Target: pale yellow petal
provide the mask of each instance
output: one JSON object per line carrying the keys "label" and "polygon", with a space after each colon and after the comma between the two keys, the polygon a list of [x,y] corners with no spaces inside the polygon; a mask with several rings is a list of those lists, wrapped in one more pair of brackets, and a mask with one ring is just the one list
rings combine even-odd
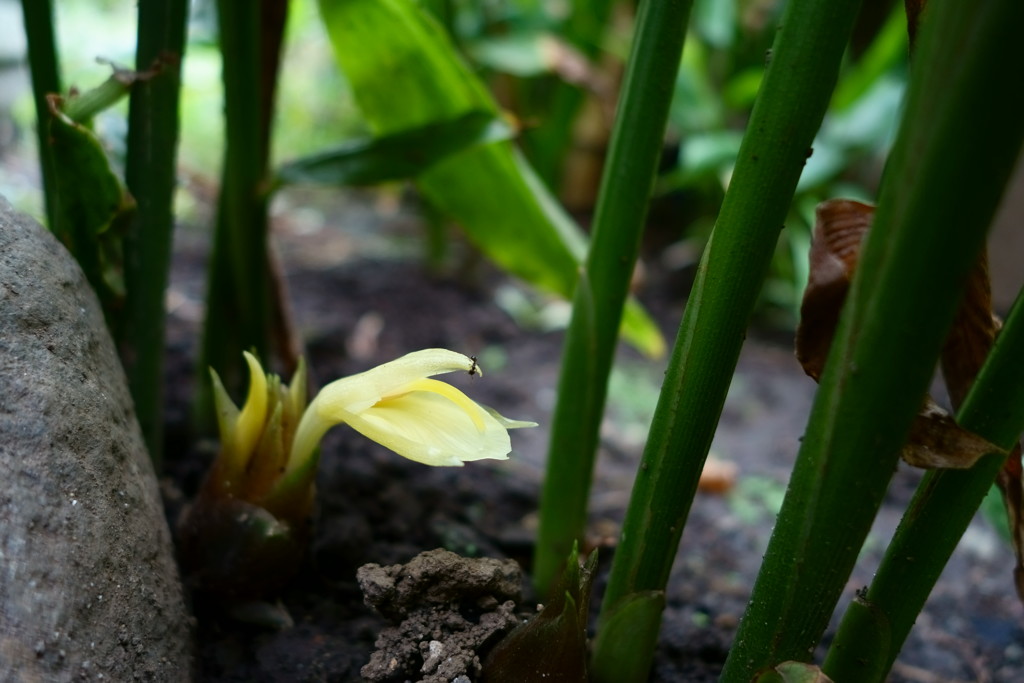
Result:
{"label": "pale yellow petal", "polygon": [[319,442],[330,428],[343,421],[343,419],[332,420],[324,417],[318,409],[318,396],[310,404],[302,415],[294,436],[290,454],[286,467],[285,475],[289,476],[298,469],[305,469],[310,460],[315,455]]}
{"label": "pale yellow petal", "polygon": [[537,427],[538,423],[531,421],[516,420],[505,417],[489,406],[481,404],[477,404],[487,413],[494,418],[506,429],[511,429],[530,428]]}
{"label": "pale yellow petal", "polygon": [[243,352],[250,371],[250,382],[248,395],[236,423],[235,434],[233,448],[237,459],[234,465],[243,467],[256,445],[261,435],[266,417],[267,407],[267,381],[266,376],[258,360],[251,353]]}
{"label": "pale yellow petal", "polygon": [[434,393],[449,400],[464,411],[473,421],[479,431],[484,431],[485,427],[482,417],[481,407],[462,392],[451,385],[435,380],[426,378],[411,382],[405,385],[392,397],[385,397],[382,401],[387,401],[402,395],[418,391]]}
{"label": "pale yellow petal", "polygon": [[[358,414],[350,414],[345,421],[365,436],[412,460],[434,466],[461,466],[464,462],[485,459],[506,459],[511,449],[508,433],[501,424],[478,406],[473,403],[474,414],[469,413],[461,406],[434,392],[416,391],[383,402]],[[483,424],[483,429],[477,428],[477,419]]]}
{"label": "pale yellow petal", "polygon": [[439,374],[457,371],[468,372],[476,367],[476,362],[466,355],[443,349],[427,349],[412,353],[364,372],[337,380],[324,387],[316,398],[324,406],[329,406],[327,412],[334,410],[349,413],[357,413],[370,407],[410,382]]}

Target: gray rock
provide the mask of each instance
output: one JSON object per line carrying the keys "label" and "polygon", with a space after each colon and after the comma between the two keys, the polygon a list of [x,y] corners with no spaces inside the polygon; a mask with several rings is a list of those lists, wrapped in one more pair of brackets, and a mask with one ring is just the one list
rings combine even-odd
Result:
{"label": "gray rock", "polygon": [[97,301],[76,263],[47,230],[0,199],[0,679],[26,681],[107,680],[187,681],[192,677],[189,622],[156,481],[133,411],[125,378]]}

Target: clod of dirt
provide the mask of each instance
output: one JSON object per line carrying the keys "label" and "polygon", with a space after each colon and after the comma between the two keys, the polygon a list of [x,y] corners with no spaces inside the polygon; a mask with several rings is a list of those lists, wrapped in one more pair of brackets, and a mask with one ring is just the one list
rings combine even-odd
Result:
{"label": "clod of dirt", "polygon": [[382,630],[375,644],[378,648],[360,674],[367,680],[381,682],[414,680],[420,683],[445,683],[455,680],[468,683],[480,675],[481,657],[477,655],[519,624],[514,610],[521,597],[522,573],[515,561],[490,558],[464,558],[442,548],[422,553],[405,565],[382,566],[371,563],[358,568],[357,579],[366,602],[398,625]]}
{"label": "clod of dirt", "polygon": [[0,197],[0,505],[0,678],[23,681],[111,680],[188,681],[191,655],[189,623],[156,481],[137,423],[125,378],[96,299],[79,267],[51,234],[33,220],[17,213]]}

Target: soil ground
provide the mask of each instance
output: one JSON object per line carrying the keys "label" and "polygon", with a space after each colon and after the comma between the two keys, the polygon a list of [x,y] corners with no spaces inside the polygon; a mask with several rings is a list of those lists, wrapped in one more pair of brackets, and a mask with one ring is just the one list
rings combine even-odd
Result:
{"label": "soil ground", "polygon": [[[405,563],[422,551],[442,547],[464,554],[516,559],[528,571],[563,333],[542,326],[565,312],[468,255],[456,255],[460,276],[430,274],[422,264],[419,225],[401,203],[382,204],[379,196],[352,193],[336,216],[294,210],[309,197],[291,196],[277,205],[276,238],[314,381],[321,384],[421,348],[440,346],[479,356],[486,378],[454,378],[468,393],[511,417],[536,420],[540,428],[514,432],[510,461],[473,463],[463,468],[430,468],[405,460],[343,427],[331,431],[323,443],[315,537],[308,562],[282,598],[295,627],[277,631],[237,623],[201,600],[195,603],[201,681],[358,681],[385,620],[364,604],[355,579],[359,565]],[[789,335],[753,330],[746,342],[712,451],[739,468],[736,482],[726,493],[697,495],[669,585],[662,634],[651,681],[716,681],[753,584],[798,447],[815,388],[793,359]],[[890,679],[898,683],[1006,682],[1024,680],[1024,612],[1011,587],[1012,554],[986,521],[978,517],[969,529],[911,634]],[[190,443],[186,429],[202,308],[207,237],[189,229],[179,231],[169,300],[169,427],[166,488],[170,516],[196,490],[214,445]],[[618,358],[592,496],[589,543],[603,546],[596,589],[600,595],[665,362],[650,361],[623,347]],[[671,268],[661,252],[646,254],[648,278],[638,294],[672,342],[685,301],[688,271]],[[844,600],[870,581],[871,572],[921,475],[901,465]]]}

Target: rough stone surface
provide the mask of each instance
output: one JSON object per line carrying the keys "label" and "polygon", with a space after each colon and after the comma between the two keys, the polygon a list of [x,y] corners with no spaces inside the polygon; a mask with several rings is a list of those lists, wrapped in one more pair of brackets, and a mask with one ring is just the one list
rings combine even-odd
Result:
{"label": "rough stone surface", "polygon": [[443,548],[422,553],[405,565],[382,566],[370,563],[359,568],[357,578],[366,602],[396,623],[380,632],[370,662],[360,670],[364,679],[380,683],[406,681],[421,683],[446,683],[456,680],[476,681],[480,674],[482,656],[488,648],[519,624],[514,608],[521,597],[522,574],[515,561],[490,558],[464,558]]}
{"label": "rough stone surface", "polygon": [[107,680],[185,681],[191,678],[189,622],[155,478],[135,418],[127,384],[97,302],[77,265],[50,233],[32,219],[17,213],[0,197],[0,679],[23,681]]}

